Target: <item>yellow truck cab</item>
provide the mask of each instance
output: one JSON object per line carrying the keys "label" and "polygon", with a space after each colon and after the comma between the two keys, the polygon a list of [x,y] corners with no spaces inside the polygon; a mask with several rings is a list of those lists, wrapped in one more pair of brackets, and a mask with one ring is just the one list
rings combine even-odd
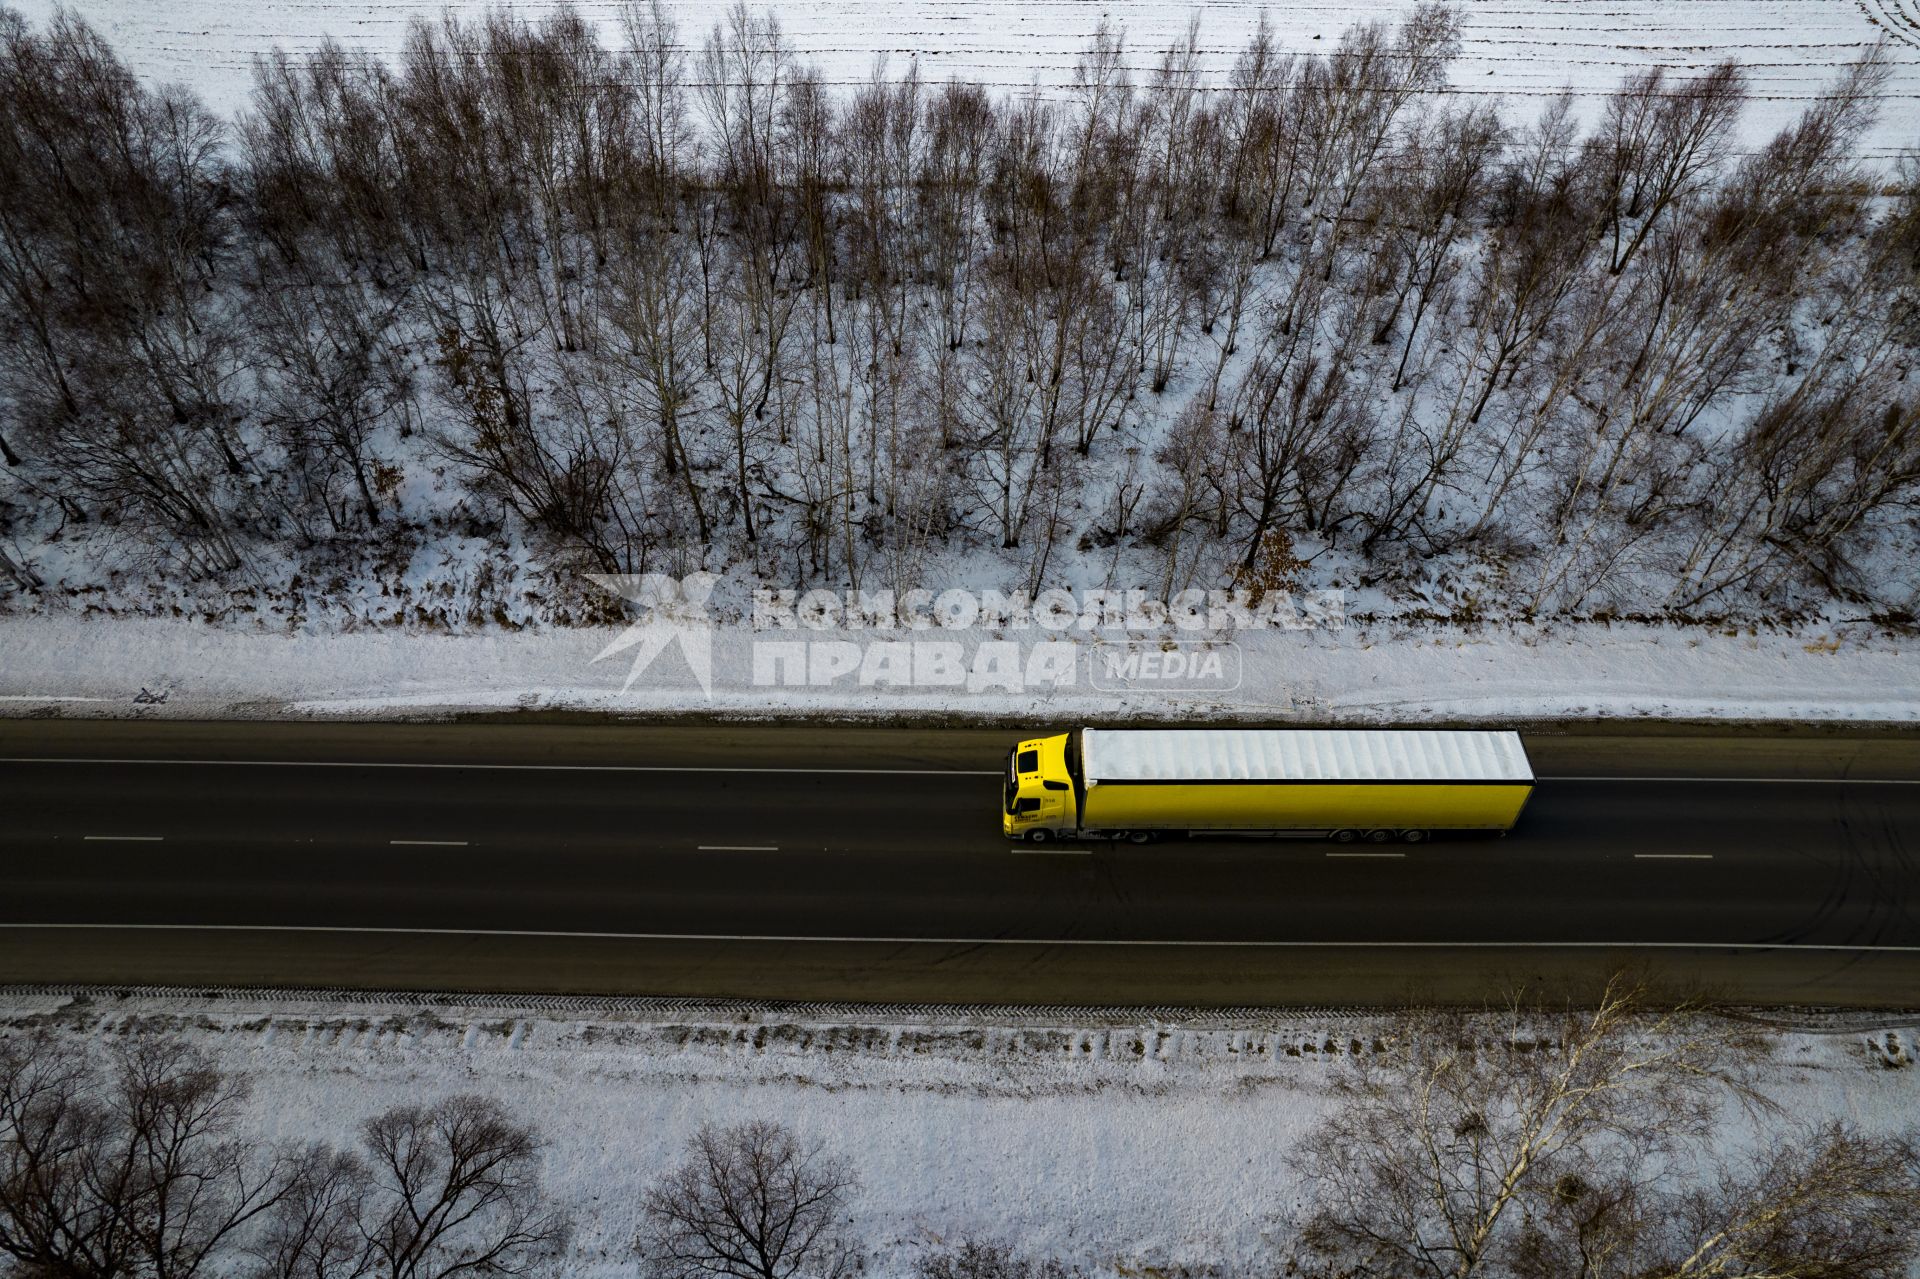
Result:
{"label": "yellow truck cab", "polygon": [[1067,755],[1073,744],[1070,733],[1022,741],[1009,753],[1003,799],[1003,834],[1037,844],[1072,834],[1078,827],[1078,802]]}

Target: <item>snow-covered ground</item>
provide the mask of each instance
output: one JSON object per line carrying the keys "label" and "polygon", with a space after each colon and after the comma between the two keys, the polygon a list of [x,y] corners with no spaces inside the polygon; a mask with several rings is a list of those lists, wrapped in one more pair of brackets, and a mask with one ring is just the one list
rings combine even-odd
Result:
{"label": "snow-covered ground", "polygon": [[[1023,680],[1034,652],[1057,637],[1009,630],[997,638],[978,631],[857,632],[756,631],[744,624],[718,625],[710,634],[711,697],[701,687],[682,648],[666,648],[625,691],[633,650],[594,660],[621,632],[610,627],[485,632],[455,635],[376,629],[337,634],[266,633],[185,621],[18,616],[0,618],[0,714],[406,717],[466,710],[561,708],[628,713],[716,712],[741,716],[841,713],[1013,716],[1058,720],[1107,715],[1367,722],[1628,716],[1920,721],[1920,655],[1913,639],[1857,625],[1802,631],[1731,631],[1635,624],[1468,628],[1427,623],[1351,623],[1338,629],[1246,631],[1233,638],[1177,644],[1222,654],[1221,682],[1107,677],[1089,638],[1082,635],[1071,682],[1010,688],[977,662],[983,644],[1014,643]],[[841,645],[864,656],[875,643],[955,644],[966,683],[946,684],[862,683],[859,668],[817,685],[786,684],[790,649],[754,660],[756,644]]]}
{"label": "snow-covered ground", "polygon": [[[1882,123],[1864,143],[1868,154],[1885,157],[1920,142],[1914,103],[1920,102],[1920,0],[1475,0],[1466,7],[1465,47],[1453,75],[1454,92],[1503,95],[1525,116],[1528,103],[1570,88],[1583,97],[1616,87],[1625,74],[1657,65],[1688,71],[1737,57],[1751,78],[1753,100],[1741,123],[1749,146],[1788,123],[1835,69],[1882,37],[1889,42],[1896,66]],[[1208,69],[1222,73],[1265,11],[1282,48],[1295,52],[1322,52],[1353,22],[1396,19],[1412,7],[1411,0],[1211,0],[1203,6],[1147,0],[923,0],[820,0],[774,6],[792,46],[834,83],[862,82],[882,55],[896,68],[915,59],[928,79],[964,78],[1011,90],[1037,85],[1051,91],[1070,79],[1076,57],[1102,18],[1125,30],[1133,67],[1144,72],[1197,15]],[[240,109],[248,92],[253,57],[280,45],[296,56],[329,37],[349,47],[392,54],[414,15],[440,13],[442,5],[421,0],[271,0],[245,5],[216,0],[66,0],[69,6],[102,28],[130,64],[147,77],[190,85],[224,113]],[[733,0],[665,0],[687,40],[699,40]],[[625,0],[576,0],[574,8],[615,39]],[[45,21],[56,0],[11,0],[31,21]],[[533,17],[560,7],[551,0],[520,0],[513,8]],[[443,7],[466,16],[482,13],[489,0],[452,0]]]}
{"label": "snow-covered ground", "polygon": [[[392,1104],[470,1090],[494,1095],[544,1133],[549,1185],[581,1217],[574,1276],[628,1275],[638,1193],[702,1123],[769,1118],[830,1142],[856,1165],[862,1180],[853,1226],[875,1251],[871,1275],[906,1275],[919,1250],[972,1234],[1111,1274],[1262,1272],[1302,1191],[1295,1154],[1328,1104],[1327,1085],[1352,1051],[1369,1052],[1374,1025],[1359,1015],[1265,1012],[1172,1015],[764,1008],[627,1001],[621,1006],[557,1000],[507,1006],[399,996],[351,1001],[295,996],[110,996],[74,1006],[67,995],[0,992],[0,1027],[46,1018],[61,1032],[104,1044],[135,1035],[181,1035],[254,1084],[250,1126],[274,1138],[351,1140],[356,1123]],[[1920,1071],[1911,1067],[1920,1028],[1859,1024],[1777,1035],[1763,1088],[1799,1122],[1847,1119],[1870,1133],[1904,1129],[1920,1112]]]}

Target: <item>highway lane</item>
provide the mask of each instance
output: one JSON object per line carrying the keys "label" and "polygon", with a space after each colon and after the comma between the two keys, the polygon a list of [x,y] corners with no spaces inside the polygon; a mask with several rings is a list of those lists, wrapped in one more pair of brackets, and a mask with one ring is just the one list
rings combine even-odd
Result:
{"label": "highway lane", "polygon": [[193,923],[465,928],[763,936],[1153,940],[1796,942],[1920,945],[1915,875],[1903,852],[1920,833],[1920,786],[1741,782],[1544,781],[1513,837],[1380,850],[1304,841],[1095,845],[1039,856],[1007,843],[995,830],[998,778],[939,774],[602,773],[58,763],[9,765],[0,803],[19,816],[0,839],[6,922]]}
{"label": "highway lane", "polygon": [[[1379,981],[1415,982],[1424,963],[1382,964],[1379,951],[1422,946],[1507,949],[1531,963],[1558,947],[1804,957],[1797,978],[1767,967],[1768,988],[1845,993],[1848,970],[1870,966],[1875,1000],[1920,987],[1920,742],[1910,735],[1597,733],[1529,738],[1541,784],[1513,838],[1374,850],[1301,842],[1194,841],[1029,855],[997,834],[998,770],[1009,732],[528,724],[421,726],[0,724],[0,978],[101,972],[102,952],[123,948],[122,980],[149,977],[172,933],[231,930],[229,973],[246,973],[238,939],[261,930],[381,930],[384,938],[529,937],[705,948],[683,971],[648,960],[611,975],[549,954],[506,976],[550,988],[700,989],[707,993],[816,993],[871,974],[870,958],[813,974],[803,992],[791,957],[762,972],[742,959],[754,946],[879,946],[923,997],[962,997],[977,985],[1050,998],[1061,946],[1108,946],[1105,970],[1085,963],[1068,992],[1124,1001],[1147,988],[1206,1002],[1273,987],[1277,958],[1248,959],[1246,947],[1342,949]],[[1015,973],[944,986],[929,976],[986,946],[1033,951]],[[1189,956],[1183,986],[1145,949],[1218,948],[1213,971]],[[378,983],[405,984],[435,967],[398,959]],[[338,972],[309,957],[262,981]],[[1723,984],[1763,968],[1702,966]],[[197,981],[220,946],[200,932]],[[63,945],[88,964],[58,960]]]}

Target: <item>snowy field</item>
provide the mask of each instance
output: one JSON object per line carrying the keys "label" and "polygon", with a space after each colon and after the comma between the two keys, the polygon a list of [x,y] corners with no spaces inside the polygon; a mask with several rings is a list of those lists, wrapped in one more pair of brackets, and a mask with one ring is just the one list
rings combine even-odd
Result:
{"label": "snowy field", "polygon": [[[1865,143],[1868,154],[1883,158],[1920,144],[1920,0],[1475,0],[1466,6],[1464,54],[1453,69],[1453,92],[1505,96],[1518,115],[1530,114],[1525,104],[1567,88],[1584,95],[1614,88],[1627,73],[1658,65],[1686,71],[1736,57],[1751,79],[1750,105],[1741,121],[1746,143],[1764,139],[1792,120],[1835,69],[1881,38],[1889,42],[1896,66],[1881,124]],[[1145,0],[922,0],[821,0],[774,6],[793,48],[818,66],[830,83],[860,83],[883,56],[895,70],[916,59],[927,79],[965,78],[1009,90],[1055,90],[1070,79],[1076,56],[1103,17],[1125,31],[1133,67],[1144,72],[1196,16],[1209,69],[1222,73],[1265,11],[1284,50],[1321,52],[1355,21],[1396,19],[1412,7],[1408,0],[1215,0],[1193,5]],[[442,5],[401,0],[270,0],[248,5],[215,0],[67,0],[70,7],[100,27],[134,68],[152,79],[188,84],[224,113],[244,105],[254,57],[280,45],[296,56],[329,37],[348,47],[390,54],[415,15],[440,13]],[[704,36],[732,0],[666,0],[689,42]],[[581,0],[573,6],[616,41],[622,5],[618,0]],[[32,22],[42,22],[54,11],[54,0],[11,0]],[[487,0],[454,0],[444,7],[465,16],[483,13]],[[520,0],[512,8],[533,17],[558,7],[546,0]]]}
{"label": "snowy field", "polygon": [[[1318,631],[1255,631],[1216,643],[1235,688],[1181,691],[1142,679],[1097,681],[1085,645],[1072,683],[1033,689],[863,685],[856,669],[823,686],[755,685],[751,647],[796,638],[722,625],[711,634],[711,695],[702,689],[681,653],[665,651],[623,692],[631,665],[624,654],[594,660],[621,632],[610,628],[567,628],[446,635],[395,629],[331,634],[268,633],[185,621],[20,616],[0,618],[0,715],[402,718],[478,710],[569,709],[632,714],[717,713],[742,717],[793,715],[942,715],[1032,718],[1049,722],[1112,715],[1306,722],[1381,723],[1611,717],[1920,721],[1920,662],[1914,639],[1859,625],[1801,632],[1745,631],[1630,624],[1468,629],[1427,623],[1360,624]],[[982,643],[1003,642],[976,631],[932,631],[907,641],[959,644],[969,671]],[[865,645],[873,633],[800,633],[804,641]]]}
{"label": "snowy field", "polygon": [[[1115,1275],[1264,1273],[1302,1192],[1295,1155],[1328,1105],[1327,1086],[1351,1052],[1370,1052],[1374,1025],[1358,1015],[1266,1013],[1112,1017],[1061,1011],[1014,1016],[951,1010],[762,1009],[627,1001],[627,1009],[557,1000],[534,1006],[462,1005],[449,998],[351,1002],[299,997],[109,997],[74,1005],[67,996],[0,992],[0,1027],[43,1020],[100,1045],[139,1035],[181,1035],[254,1084],[252,1127],[277,1138],[349,1140],[358,1121],[396,1102],[474,1091],[493,1095],[544,1133],[548,1184],[581,1218],[574,1276],[628,1275],[638,1193],[702,1123],[769,1118],[830,1142],[855,1164],[862,1181],[853,1228],[875,1251],[869,1275],[906,1276],[920,1251],[971,1234]],[[1762,1089],[1801,1123],[1843,1118],[1870,1133],[1900,1130],[1920,1115],[1920,1072],[1910,1068],[1920,1029],[1860,1022],[1776,1035]]]}

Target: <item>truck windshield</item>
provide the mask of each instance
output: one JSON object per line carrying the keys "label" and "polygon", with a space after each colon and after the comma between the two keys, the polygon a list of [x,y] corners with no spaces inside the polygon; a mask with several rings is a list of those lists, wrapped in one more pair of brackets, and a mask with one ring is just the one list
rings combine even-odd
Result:
{"label": "truck windshield", "polygon": [[1018,776],[1016,768],[1016,750],[1009,750],[1008,765],[1003,797],[1004,810],[1008,813],[1013,813],[1018,787]]}

